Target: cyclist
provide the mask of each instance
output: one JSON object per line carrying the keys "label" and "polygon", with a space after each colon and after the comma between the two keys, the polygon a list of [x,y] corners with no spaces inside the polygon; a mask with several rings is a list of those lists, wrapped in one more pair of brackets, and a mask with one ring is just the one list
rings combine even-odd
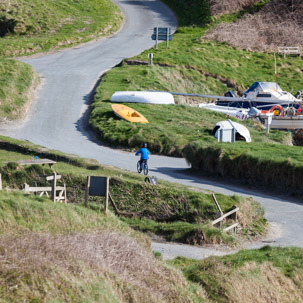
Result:
{"label": "cyclist", "polygon": [[135,155],[139,155],[139,153],[141,157],[140,158],[140,169],[142,172],[142,167],[143,163],[147,164],[147,160],[149,159],[149,152],[147,148],[147,143],[143,143],[141,148],[137,151]]}

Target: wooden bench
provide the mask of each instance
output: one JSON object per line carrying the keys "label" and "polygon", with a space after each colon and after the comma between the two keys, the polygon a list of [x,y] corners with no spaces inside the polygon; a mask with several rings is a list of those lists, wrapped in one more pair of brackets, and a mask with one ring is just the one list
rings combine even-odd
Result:
{"label": "wooden bench", "polygon": [[51,193],[51,197],[54,203],[55,202],[62,202],[66,203],[66,185],[61,186],[57,186],[57,180],[61,179],[61,175],[57,175],[55,171],[52,176],[47,176],[43,175],[42,177],[45,177],[47,181],[51,181],[52,182],[51,186],[37,187],[39,186],[31,187],[25,183],[23,186],[23,190],[26,192],[35,194],[39,193],[39,196],[43,196],[45,194],[48,198],[49,196],[49,192]]}
{"label": "wooden bench", "polygon": [[284,55],[284,57],[285,59],[286,55],[297,55],[301,57],[301,52],[300,47],[279,47],[278,49],[278,53]]}
{"label": "wooden bench", "polygon": [[53,197],[54,194],[54,202],[62,202],[66,203],[66,187],[65,183],[63,186],[56,186],[55,190],[56,194],[53,193],[54,191],[52,187],[51,186],[47,187],[30,187],[28,184],[24,183],[23,185],[23,189],[25,192],[30,193],[39,194],[39,196],[41,196],[45,195],[48,197],[50,197],[50,193],[49,195],[50,192]]}

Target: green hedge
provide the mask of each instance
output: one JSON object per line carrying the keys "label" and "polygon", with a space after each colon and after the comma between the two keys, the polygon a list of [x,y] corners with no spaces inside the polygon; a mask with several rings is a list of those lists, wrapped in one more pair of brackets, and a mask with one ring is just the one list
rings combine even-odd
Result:
{"label": "green hedge", "polygon": [[206,147],[200,142],[194,142],[184,147],[184,154],[188,162],[192,165],[193,169],[200,170],[206,173],[214,174],[229,179],[238,180],[243,183],[275,191],[276,192],[301,196],[303,195],[302,181],[303,179],[303,162],[302,147],[281,145],[282,144],[250,144],[238,142],[234,144],[225,143]]}

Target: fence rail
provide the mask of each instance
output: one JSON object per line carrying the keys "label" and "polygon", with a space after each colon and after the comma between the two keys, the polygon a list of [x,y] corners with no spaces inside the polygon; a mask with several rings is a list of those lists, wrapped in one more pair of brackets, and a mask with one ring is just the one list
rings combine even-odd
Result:
{"label": "fence rail", "polygon": [[226,232],[233,229],[235,230],[239,224],[237,221],[237,213],[239,210],[239,208],[235,206],[232,207],[234,208],[230,211],[224,214],[222,211],[220,206],[214,194],[212,194],[213,199],[219,211],[219,213],[220,217],[212,221],[211,223],[213,226],[219,224],[221,228],[221,223],[224,219],[230,217],[234,217],[231,219],[233,219],[237,222],[223,229],[223,232]]}

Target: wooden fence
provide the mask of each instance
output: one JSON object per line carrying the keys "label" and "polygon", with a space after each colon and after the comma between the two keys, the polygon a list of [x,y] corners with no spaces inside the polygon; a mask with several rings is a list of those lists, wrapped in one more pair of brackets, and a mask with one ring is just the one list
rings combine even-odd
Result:
{"label": "wooden fence", "polygon": [[221,228],[221,224],[223,220],[229,217],[235,221],[237,222],[223,229],[223,232],[226,232],[231,230],[233,229],[235,231],[239,224],[237,221],[237,213],[239,210],[239,208],[235,206],[232,207],[234,208],[230,211],[224,214],[222,211],[220,206],[216,199],[215,195],[213,194],[212,194],[214,201],[219,211],[219,213],[220,217],[212,221],[212,226],[220,224],[219,225]]}

